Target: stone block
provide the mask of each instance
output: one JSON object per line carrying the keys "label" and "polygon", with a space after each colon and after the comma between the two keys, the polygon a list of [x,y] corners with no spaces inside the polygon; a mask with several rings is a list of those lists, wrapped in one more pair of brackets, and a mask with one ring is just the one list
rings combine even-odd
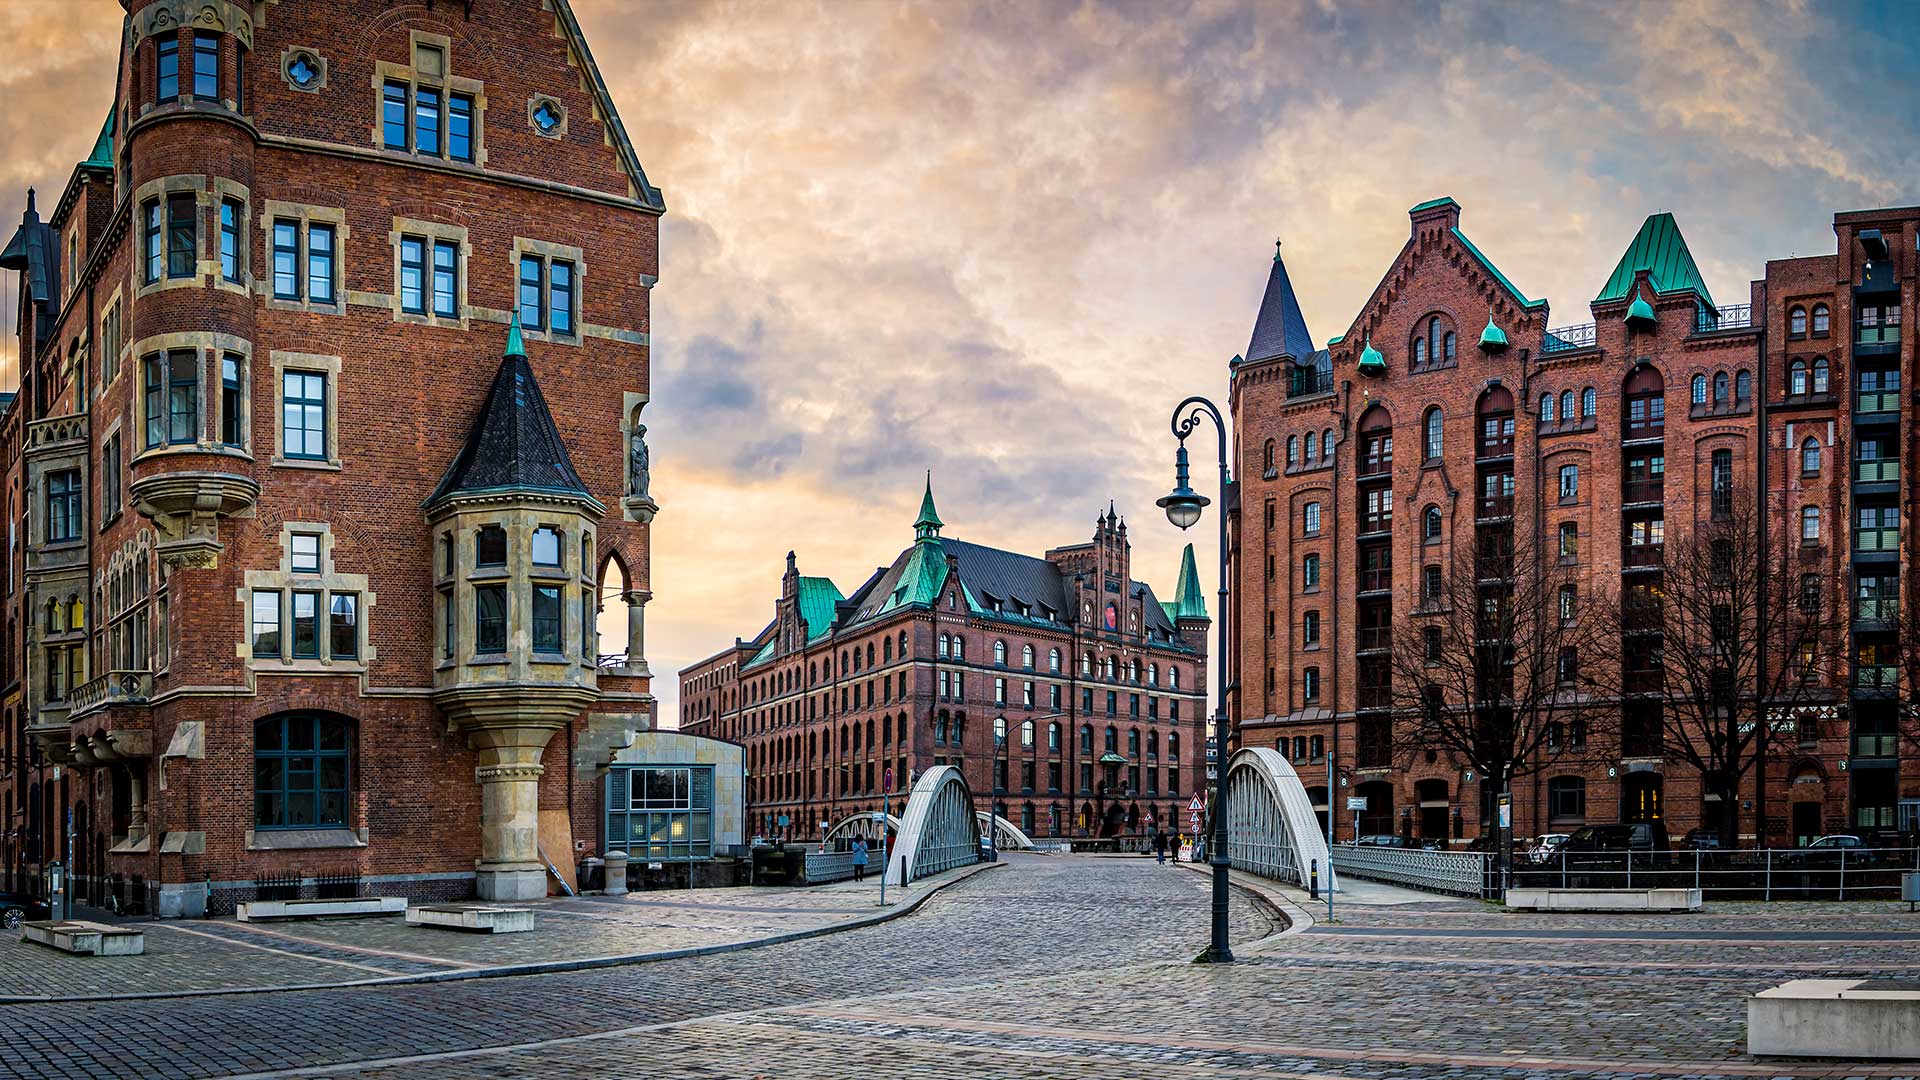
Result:
{"label": "stone block", "polygon": [[1506,904],[1512,910],[1587,912],[1653,912],[1698,911],[1703,905],[1701,890],[1678,888],[1630,889],[1565,889],[1517,888],[1508,890]]}
{"label": "stone block", "polygon": [[236,905],[236,919],[245,922],[310,919],[340,917],[383,916],[405,913],[408,901],[403,897],[358,897],[346,898],[242,901]]}
{"label": "stone block", "polygon": [[77,920],[61,921],[28,921],[23,926],[25,940],[73,954],[99,956],[129,956],[144,954],[144,932],[136,929]]}
{"label": "stone block", "polygon": [[447,904],[409,907],[404,914],[408,925],[484,933],[510,933],[531,931],[534,927],[534,912],[528,909],[506,908],[475,904]]}
{"label": "stone block", "polygon": [[1758,1056],[1824,1057],[1857,1060],[1920,1059],[1920,980],[1801,979],[1758,993],[1748,999],[1748,1053]]}

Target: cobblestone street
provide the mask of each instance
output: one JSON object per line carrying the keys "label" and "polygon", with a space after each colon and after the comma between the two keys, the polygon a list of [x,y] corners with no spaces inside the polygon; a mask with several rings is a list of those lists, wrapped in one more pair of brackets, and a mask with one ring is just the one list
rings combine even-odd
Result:
{"label": "cobblestone street", "polygon": [[604,1069],[657,1077],[845,1077],[849,1076],[1170,1077],[1914,1076],[1920,1068],[1753,1061],[1743,1055],[1745,994],[1792,977],[1912,973],[1920,921],[1898,906],[1716,905],[1699,916],[1571,919],[1508,914],[1463,901],[1343,907],[1337,925],[1281,896],[1278,909],[1236,892],[1233,927],[1242,962],[1224,969],[1185,963],[1206,940],[1206,877],[1139,859],[1012,856],[1008,866],[949,887],[904,919],[801,942],[620,968],[473,981],[86,1004],[34,1003],[0,1007],[5,1068],[16,1075],[362,1075],[389,1077],[563,1076]]}

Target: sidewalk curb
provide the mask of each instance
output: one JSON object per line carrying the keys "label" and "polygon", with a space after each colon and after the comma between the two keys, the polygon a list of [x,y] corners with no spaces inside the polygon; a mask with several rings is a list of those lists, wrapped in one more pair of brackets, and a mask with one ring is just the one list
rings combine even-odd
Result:
{"label": "sidewalk curb", "polygon": [[[1284,925],[1261,937],[1235,946],[1237,950],[1262,951],[1285,938],[1304,933],[1314,927],[1315,921],[1311,913],[1288,897],[1255,880],[1244,874],[1229,872],[1229,884],[1273,908]],[[1212,867],[1207,864],[1183,863],[1182,867],[1210,879],[1212,875]]]}
{"label": "sidewalk curb", "polygon": [[36,1004],[135,1001],[410,985],[572,972],[728,953],[804,940],[880,924],[908,915],[943,890],[1007,863],[982,863],[962,869],[946,880],[937,881],[902,905],[847,921],[743,941],[654,952],[510,965],[453,971],[421,973],[336,982],[86,995],[0,995],[0,1006]]}

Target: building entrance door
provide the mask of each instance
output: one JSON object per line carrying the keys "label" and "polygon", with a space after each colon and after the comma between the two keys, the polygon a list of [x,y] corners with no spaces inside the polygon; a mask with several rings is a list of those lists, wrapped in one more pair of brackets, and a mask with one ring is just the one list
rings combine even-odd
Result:
{"label": "building entrance door", "polygon": [[1806,847],[1822,833],[1823,804],[1810,801],[1795,802],[1792,807],[1791,823],[1794,846],[1799,847]]}

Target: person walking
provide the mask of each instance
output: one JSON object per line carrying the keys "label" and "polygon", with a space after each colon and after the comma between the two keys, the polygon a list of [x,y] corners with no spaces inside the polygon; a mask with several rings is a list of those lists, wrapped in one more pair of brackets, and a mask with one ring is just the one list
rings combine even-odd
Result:
{"label": "person walking", "polygon": [[854,842],[852,850],[852,863],[855,882],[864,882],[864,874],[869,861],[867,841],[863,838],[857,838]]}
{"label": "person walking", "polygon": [[1157,865],[1165,865],[1168,840],[1166,833],[1160,829],[1156,828],[1153,838],[1153,844]]}

